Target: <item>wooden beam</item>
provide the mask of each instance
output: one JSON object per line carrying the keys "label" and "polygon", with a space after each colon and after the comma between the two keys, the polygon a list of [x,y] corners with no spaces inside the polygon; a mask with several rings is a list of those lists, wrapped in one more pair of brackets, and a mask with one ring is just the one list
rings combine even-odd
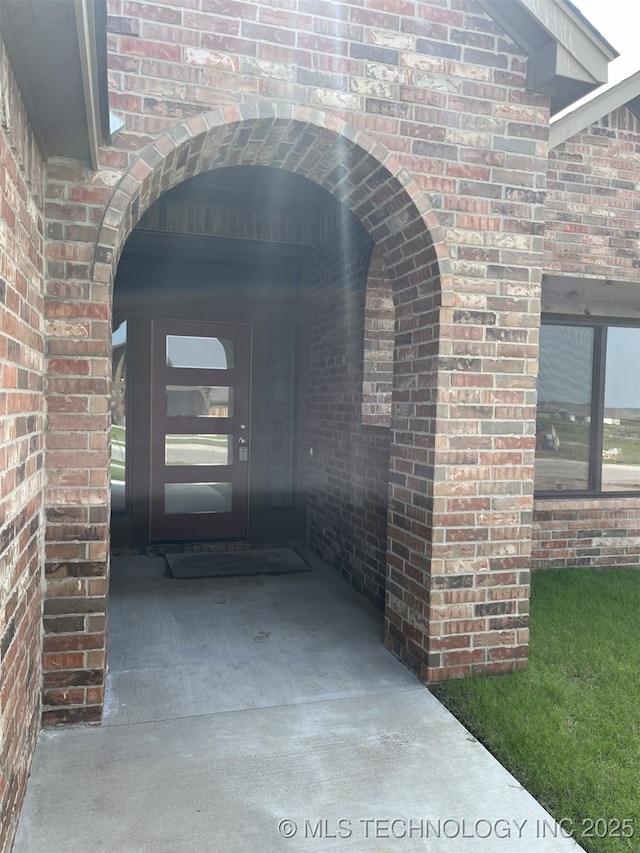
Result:
{"label": "wooden beam", "polygon": [[561,315],[608,319],[624,319],[640,321],[640,283],[615,280],[581,278],[566,276],[543,275],[542,286],[542,313]]}

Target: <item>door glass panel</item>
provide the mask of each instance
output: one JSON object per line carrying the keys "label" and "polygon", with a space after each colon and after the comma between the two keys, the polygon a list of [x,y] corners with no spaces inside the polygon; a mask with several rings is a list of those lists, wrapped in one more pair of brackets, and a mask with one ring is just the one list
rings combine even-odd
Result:
{"label": "door glass panel", "polygon": [[228,465],[233,462],[233,445],[232,436],[217,434],[166,434],[165,439],[165,465],[199,466]]}
{"label": "door glass panel", "polygon": [[126,494],[126,378],[126,342],[127,322],[123,321],[113,333],[112,338],[111,433],[111,505],[113,513],[124,513],[127,507]]}
{"label": "door glass panel", "polygon": [[230,512],[232,508],[232,484],[227,482],[213,483],[193,483],[165,484],[165,514],[193,514]]}
{"label": "door glass panel", "polygon": [[234,365],[234,342],[230,340],[223,340],[216,337],[166,335],[166,364],[170,367],[198,369],[216,369],[221,370],[232,369]]}
{"label": "door glass panel", "polygon": [[208,386],[166,385],[166,415],[173,417],[233,417],[233,388],[222,386]]}
{"label": "door glass panel", "polygon": [[546,491],[586,490],[589,486],[589,465],[594,329],[576,326],[542,325],[540,335],[540,346],[536,435],[535,488]]}
{"label": "door glass panel", "polygon": [[604,402],[602,466],[602,491],[623,491],[640,490],[640,378],[636,367],[640,364],[640,328],[609,327],[607,334],[606,368]]}

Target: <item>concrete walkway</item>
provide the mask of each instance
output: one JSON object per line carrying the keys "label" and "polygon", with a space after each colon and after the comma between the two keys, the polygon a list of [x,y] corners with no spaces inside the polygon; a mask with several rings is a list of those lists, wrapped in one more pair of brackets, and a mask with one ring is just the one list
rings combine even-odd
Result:
{"label": "concrete walkway", "polygon": [[164,561],[158,558],[116,561],[113,570],[110,615],[108,702],[103,726],[45,730],[40,737],[13,853],[273,853],[352,851],[455,853],[567,853],[581,849],[561,834],[545,811],[381,644],[382,616],[321,562],[306,554],[313,572],[273,577],[178,581],[163,577]]}

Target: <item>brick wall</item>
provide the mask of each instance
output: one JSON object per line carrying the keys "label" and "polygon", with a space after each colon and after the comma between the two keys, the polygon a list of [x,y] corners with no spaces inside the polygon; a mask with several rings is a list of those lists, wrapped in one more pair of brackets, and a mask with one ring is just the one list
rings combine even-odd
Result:
{"label": "brick wall", "polygon": [[[549,152],[548,193],[546,208],[544,268],[548,274],[595,279],[608,284],[609,302],[615,304],[615,281],[638,284],[638,305],[640,301],[638,274],[640,267],[640,121],[623,106]],[[640,565],[640,498],[603,497],[591,500],[563,499],[535,500],[533,566],[537,568],[596,565],[601,566]],[[576,288],[576,311],[583,312],[584,307]]]}
{"label": "brick wall", "polygon": [[394,330],[395,310],[393,300],[393,290],[380,249],[375,247],[372,255],[367,279],[365,299],[362,410],[362,423],[390,427],[392,406]]}
{"label": "brick wall", "polygon": [[[164,190],[205,170],[231,165],[270,165],[296,172],[326,188],[355,213],[382,254],[394,296],[396,337],[389,490],[387,643],[426,679],[521,665],[525,648],[532,495],[536,363],[548,114],[547,98],[526,92],[526,59],[472,0],[402,3],[393,12],[368,5],[298,0],[295,9],[261,3],[171,4],[110,0],[109,46],[111,105],[126,124],[113,145],[100,153],[100,169],[95,173],[59,162],[50,165],[48,185],[48,282],[50,438],[56,443],[77,442],[67,453],[59,446],[50,457],[48,574],[51,580],[80,579],[79,594],[63,593],[54,607],[74,627],[65,641],[84,654],[82,668],[52,675],[58,686],[81,688],[83,704],[52,710],[49,719],[95,719],[99,712],[104,638],[100,636],[106,606],[108,493],[105,436],[109,402],[102,390],[110,367],[108,348],[111,280],[123,243],[141,215]],[[370,432],[359,447],[383,453],[379,432]]]}
{"label": "brick wall", "polygon": [[607,498],[599,500],[536,500],[534,516],[534,537],[532,553],[532,568],[537,569],[560,567],[599,566],[603,567],[640,566],[640,519],[639,498]]}
{"label": "brick wall", "polygon": [[309,445],[314,449],[309,461],[308,529],[310,546],[382,610],[384,604],[386,565],[386,535],[389,458],[389,430],[364,425],[361,418],[365,303],[365,290],[372,247],[370,238],[350,213],[341,207],[341,213],[315,248],[311,266],[313,278],[311,317],[309,397]]}
{"label": "brick wall", "polygon": [[0,800],[2,804],[2,824],[0,828],[0,851],[9,851],[22,802],[40,718],[43,524],[43,274],[43,166],[2,43],[0,43],[0,266],[0,743]]}
{"label": "brick wall", "polygon": [[640,163],[640,122],[626,107],[622,107],[549,152],[548,195],[546,206],[544,272],[601,279],[638,281],[640,265],[640,184],[637,179]]}

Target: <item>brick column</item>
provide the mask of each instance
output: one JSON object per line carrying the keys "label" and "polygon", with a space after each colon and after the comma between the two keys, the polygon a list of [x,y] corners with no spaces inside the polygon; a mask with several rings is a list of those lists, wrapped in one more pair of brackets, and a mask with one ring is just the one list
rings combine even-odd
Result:
{"label": "brick column", "polygon": [[47,461],[46,598],[44,606],[44,672],[43,721],[48,724],[63,722],[99,722],[104,692],[109,545],[109,495],[108,488],[109,452],[111,312],[109,287],[91,280],[99,220],[105,203],[111,197],[114,176],[106,171],[96,179],[83,165],[54,160],[48,167],[47,287],[45,308],[48,332],[46,397],[47,415]]}
{"label": "brick column", "polygon": [[[518,232],[524,223],[505,218],[475,217],[484,240],[493,245],[496,260],[511,258],[516,247],[522,267],[477,264],[472,278],[470,265],[452,261],[453,274],[464,267],[466,275],[452,291],[442,291],[440,309],[425,277],[423,299],[404,291],[396,292],[396,346],[390,487],[389,566],[387,629],[388,645],[428,682],[477,672],[501,672],[526,666],[535,442],[535,397],[540,299],[539,240]],[[541,194],[534,194],[513,210],[530,218],[526,227],[535,232],[541,228]]]}

